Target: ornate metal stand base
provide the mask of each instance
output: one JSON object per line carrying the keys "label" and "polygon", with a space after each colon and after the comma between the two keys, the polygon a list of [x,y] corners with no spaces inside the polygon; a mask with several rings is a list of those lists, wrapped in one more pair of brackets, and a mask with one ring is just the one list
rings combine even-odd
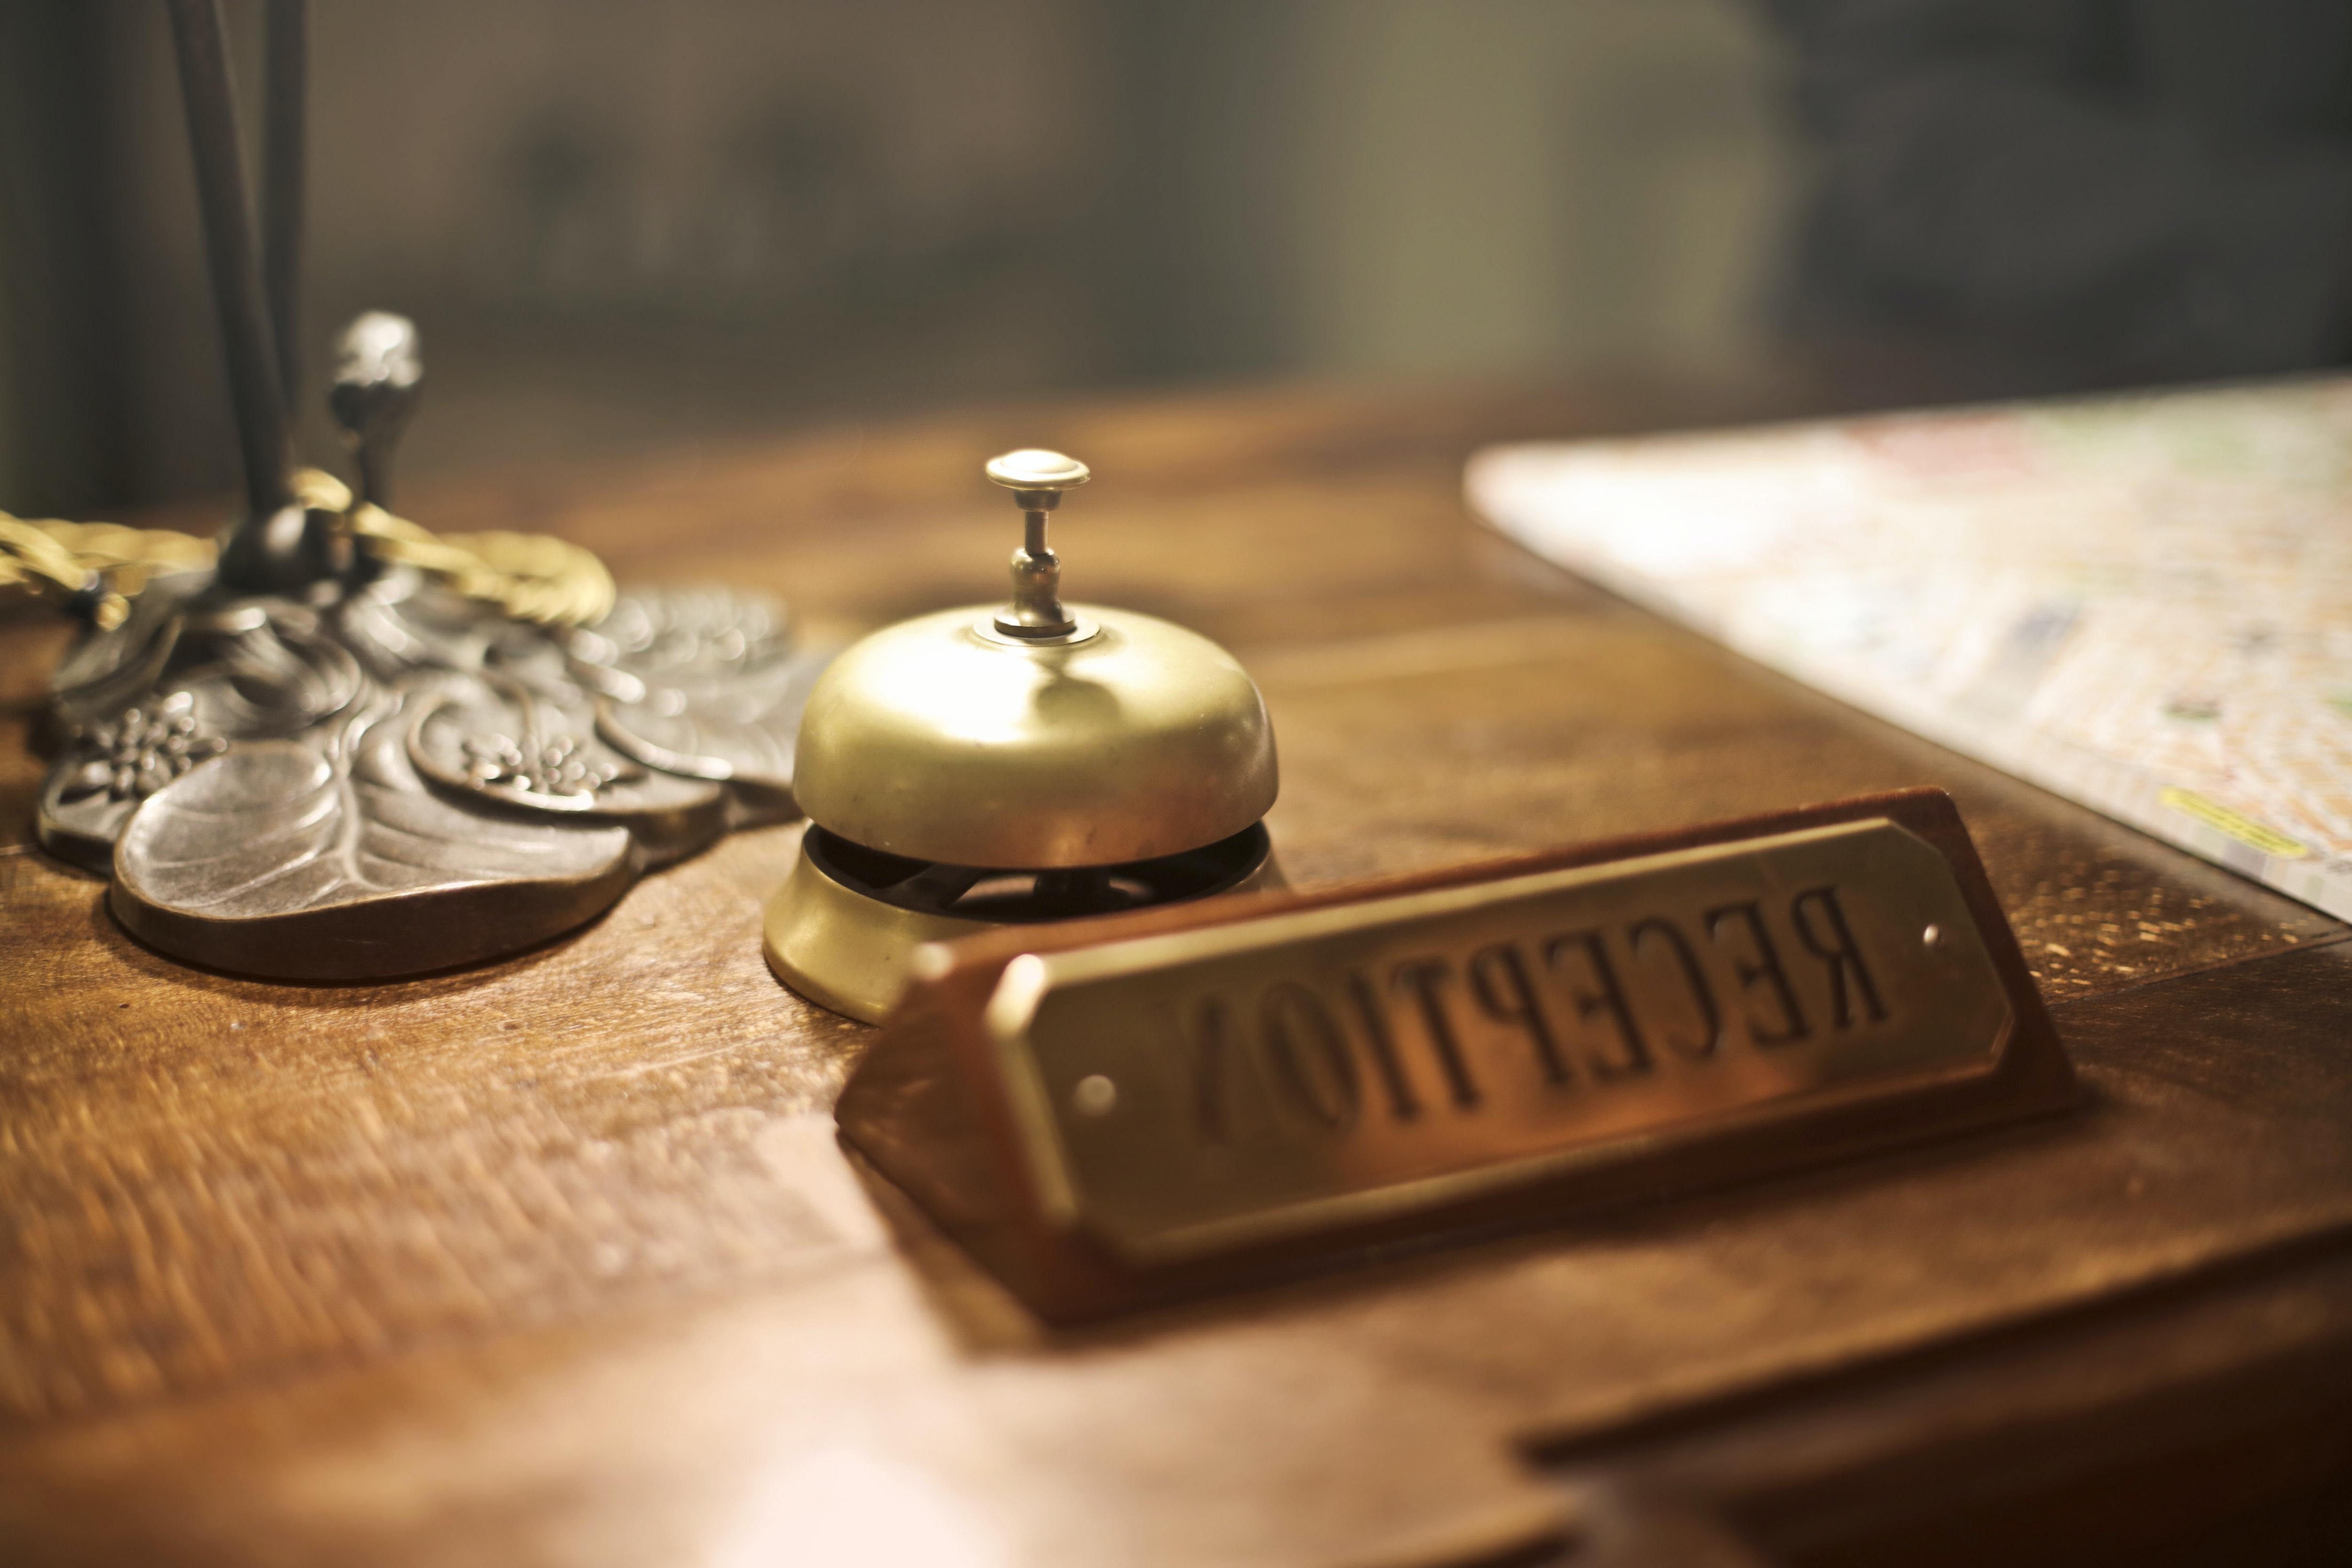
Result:
{"label": "ornate metal stand base", "polygon": [[46,782],[37,824],[41,844],[62,858],[113,874],[112,911],[140,941],[182,961],[274,979],[374,980],[479,961],[538,943],[595,918],[645,870],[697,851],[730,829],[792,817],[792,754],[802,704],[824,658],[792,651],[779,605],[724,590],[633,592],[592,629],[559,631],[520,621],[396,566],[356,588],[328,585],[311,599],[235,595],[205,572],[152,583],[121,627],[87,634],[59,666],[54,700],[68,744]]}

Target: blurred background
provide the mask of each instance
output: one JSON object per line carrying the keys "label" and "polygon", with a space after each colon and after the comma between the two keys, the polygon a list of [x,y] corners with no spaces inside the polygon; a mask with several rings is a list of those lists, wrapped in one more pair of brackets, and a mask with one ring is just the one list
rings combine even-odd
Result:
{"label": "blurred background", "polygon": [[[315,405],[331,332],[362,308],[396,309],[420,322],[428,397],[402,454],[406,472],[593,453],[969,401],[1170,383],[1275,377],[1544,376],[1626,361],[1734,371],[1757,357],[1763,295],[1793,172],[1765,21],[1738,0],[320,0],[313,9],[308,403]],[[167,24],[149,0],[9,0],[0,64],[0,507],[67,513],[231,486],[234,458]],[[259,5],[228,0],[249,143],[259,136]],[[333,450],[314,407],[312,453]]]}
{"label": "blurred background", "polygon": [[[2352,262],[2352,7],[2329,0],[318,0],[313,11],[307,418],[313,458],[331,452],[317,391],[333,330],[365,307],[409,313],[423,331],[429,393],[402,461],[410,474],[613,452],[973,401],[1255,379],[1567,379],[1620,372],[1734,383],[1832,369],[1833,402],[1916,400],[2325,363],[2340,357]],[[0,5],[0,507],[68,514],[231,487],[234,457],[167,26],[153,0],[7,0]],[[250,141],[258,136],[259,5],[228,0]],[[2231,162],[2254,132],[2286,138],[2286,163]]]}

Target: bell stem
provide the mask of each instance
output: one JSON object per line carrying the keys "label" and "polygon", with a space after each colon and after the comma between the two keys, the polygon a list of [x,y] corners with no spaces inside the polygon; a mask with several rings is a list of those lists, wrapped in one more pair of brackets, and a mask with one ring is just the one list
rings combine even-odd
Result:
{"label": "bell stem", "polygon": [[1020,493],[1016,498],[1024,510],[1024,544],[1013,554],[1011,564],[1012,599],[1008,613],[996,617],[998,630],[1013,637],[1045,637],[1065,636],[1077,628],[1059,599],[1060,562],[1047,542],[1047,516],[1060,497],[1051,491]]}

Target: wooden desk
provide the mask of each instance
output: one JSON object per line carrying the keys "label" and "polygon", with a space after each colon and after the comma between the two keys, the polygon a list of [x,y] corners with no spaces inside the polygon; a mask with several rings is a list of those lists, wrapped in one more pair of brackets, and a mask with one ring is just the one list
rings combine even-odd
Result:
{"label": "wooden desk", "polygon": [[[785,993],[761,964],[758,909],[788,864],[795,829],[753,832],[644,882],[592,930],[506,963],[407,984],[308,990],[181,969],[131,944],[103,913],[101,883],[14,846],[0,865],[0,1561],[280,1563],[1426,1563],[1574,1538],[1610,1562],[2099,1560],[2068,1532],[2183,1552],[2257,1504],[2271,1541],[2346,1529],[2324,1487],[2352,1471],[2352,951],[2338,922],[1813,695],[1533,562],[1476,528],[1458,501],[1459,462],[1477,442],[1743,412],[1635,396],[1387,396],[1288,392],[973,416],[676,457],[606,474],[497,477],[408,498],[433,526],[560,529],[634,577],[719,578],[777,590],[833,634],[997,591],[1005,522],[978,462],[1022,443],[1080,453],[1100,479],[1060,538],[1074,594],[1170,616],[1226,642],[1261,679],[1278,729],[1285,789],[1272,823],[1291,878],[1307,885],[1930,781],[1956,794],[2095,1102],[2069,1121],[1055,1336],[844,1165],[826,1112],[866,1033]],[[37,770],[24,752],[47,631],[1,630],[0,793],[20,830]]]}

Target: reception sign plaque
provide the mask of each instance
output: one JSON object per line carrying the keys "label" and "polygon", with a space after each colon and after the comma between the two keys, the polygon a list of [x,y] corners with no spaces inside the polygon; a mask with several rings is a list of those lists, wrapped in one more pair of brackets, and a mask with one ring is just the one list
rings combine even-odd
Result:
{"label": "reception sign plaque", "polygon": [[844,1093],[838,1114],[845,1139],[1048,1317],[1073,1317],[1255,1278],[1367,1247],[1565,1215],[1581,1206],[1728,1182],[2062,1107],[2074,1098],[2072,1075],[1948,797],[1916,791],[1442,874],[1303,896],[1244,898],[987,937],[938,950]]}

